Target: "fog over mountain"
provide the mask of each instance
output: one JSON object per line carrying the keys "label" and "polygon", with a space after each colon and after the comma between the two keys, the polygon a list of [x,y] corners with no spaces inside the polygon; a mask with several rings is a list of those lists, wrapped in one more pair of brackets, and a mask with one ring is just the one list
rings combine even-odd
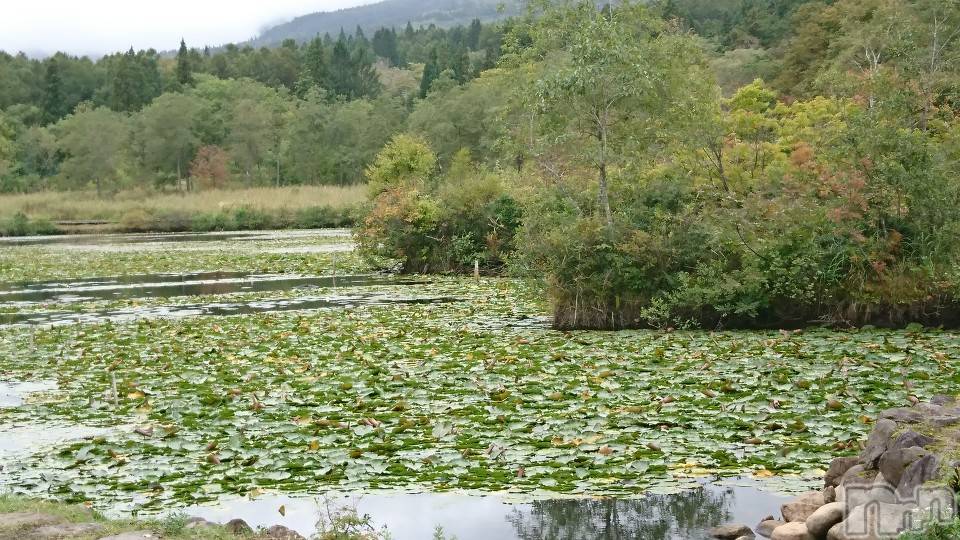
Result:
{"label": "fog over mountain", "polygon": [[58,51],[79,55],[97,56],[130,48],[166,50],[174,49],[183,37],[191,46],[216,45],[253,39],[264,30],[303,14],[335,10],[370,3],[371,0],[273,0],[266,2],[259,0],[169,0],[161,5],[123,0],[88,0],[84,2],[69,0],[36,0],[31,2],[17,2],[16,9],[8,9],[0,19],[0,49],[12,53],[20,51],[39,57]]}

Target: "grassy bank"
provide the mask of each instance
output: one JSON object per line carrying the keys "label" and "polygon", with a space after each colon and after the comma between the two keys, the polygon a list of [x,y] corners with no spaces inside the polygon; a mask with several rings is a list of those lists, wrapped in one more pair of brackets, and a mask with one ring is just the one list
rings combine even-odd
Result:
{"label": "grassy bank", "polygon": [[[0,495],[0,514],[19,513],[40,514],[55,519],[57,525],[82,524],[93,524],[97,526],[96,530],[86,534],[82,533],[68,535],[74,540],[91,540],[130,531],[149,531],[167,540],[222,540],[238,538],[222,527],[187,528],[188,523],[185,517],[176,515],[160,520],[109,520],[102,515],[82,505],[74,505],[43,501],[7,495]],[[4,528],[0,522],[0,538],[18,538],[31,532],[26,527]]]}
{"label": "grassy bank", "polygon": [[280,188],[256,188],[236,190],[213,190],[186,194],[137,190],[120,192],[110,197],[98,197],[94,192],[45,192],[0,196],[0,235],[13,236],[70,232],[76,228],[70,222],[103,222],[96,227],[99,232],[129,232],[242,230],[272,228],[306,228],[337,227],[353,224],[355,207],[364,199],[365,186],[297,186]]}

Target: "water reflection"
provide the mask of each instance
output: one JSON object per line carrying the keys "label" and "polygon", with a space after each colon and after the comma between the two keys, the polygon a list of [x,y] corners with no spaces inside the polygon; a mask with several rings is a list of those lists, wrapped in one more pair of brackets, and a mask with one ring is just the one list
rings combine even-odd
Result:
{"label": "water reflection", "polygon": [[685,539],[705,537],[704,530],[727,520],[736,499],[725,492],[707,489],[700,489],[676,495],[652,495],[640,500],[555,500],[537,501],[528,506],[513,509],[506,518],[514,527],[517,537],[521,540],[640,540]]}
{"label": "water reflection", "polygon": [[71,282],[48,282],[26,283],[15,286],[0,287],[0,305],[7,303],[17,304],[51,302],[66,303],[96,300],[109,300],[143,298],[165,298],[187,296],[214,295],[244,292],[266,292],[305,288],[350,287],[379,285],[418,284],[423,282],[400,281],[383,275],[305,276],[287,275],[257,275],[237,273],[216,272],[176,275],[146,275],[117,278],[96,278]]}
{"label": "water reflection", "polygon": [[179,318],[197,316],[229,316],[276,312],[301,311],[376,305],[381,306],[399,304],[430,304],[454,302],[457,298],[447,297],[409,297],[375,293],[369,294],[335,295],[322,297],[312,296],[258,300],[245,302],[144,306],[123,309],[81,312],[72,312],[0,313],[0,325],[58,326],[107,322],[121,323],[132,322],[142,319],[168,318]]}
{"label": "water reflection", "polygon": [[[496,495],[436,493],[376,493],[319,500],[286,496],[270,496],[253,499],[222,500],[214,505],[197,506],[187,509],[187,514],[222,523],[235,518],[242,518],[254,527],[283,525],[308,536],[316,532],[316,523],[321,513],[326,513],[328,503],[338,506],[354,506],[360,515],[368,514],[377,527],[386,526],[393,540],[420,540],[431,538],[436,527],[442,527],[447,536],[467,540],[707,540],[709,528],[732,521],[754,525],[768,515],[777,514],[786,497],[759,490],[759,485],[747,480],[741,480],[732,486],[704,483],[700,488],[669,495],[650,495],[636,499],[555,499],[516,503]],[[284,510],[283,516],[277,511],[282,505]]]}

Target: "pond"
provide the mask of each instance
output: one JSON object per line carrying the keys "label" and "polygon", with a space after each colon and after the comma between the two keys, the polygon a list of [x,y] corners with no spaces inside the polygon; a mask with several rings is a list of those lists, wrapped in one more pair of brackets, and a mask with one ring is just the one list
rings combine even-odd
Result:
{"label": "pond", "polygon": [[102,511],[154,515],[185,510],[215,519],[240,517],[259,524],[287,523],[309,533],[323,493],[342,493],[400,538],[412,538],[439,525],[461,538],[587,538],[615,516],[622,538],[697,538],[705,528],[733,518],[751,525],[780,504],[777,495],[817,487],[832,456],[855,453],[878,410],[960,388],[960,335],[943,331],[661,332],[559,332],[550,328],[549,308],[538,285],[520,280],[442,276],[401,278],[379,275],[357,254],[324,250],[350,241],[340,232],[261,233],[257,238],[171,239],[162,244],[107,237],[90,244],[42,243],[0,246],[0,365],[0,436],[17,456],[0,470],[0,489],[90,504]]}
{"label": "pond", "polygon": [[779,514],[779,506],[790,499],[770,492],[760,490],[756,482],[742,479],[720,483],[703,481],[698,487],[675,494],[651,495],[634,499],[553,498],[524,501],[511,500],[508,496],[495,494],[439,493],[371,493],[360,495],[329,494],[318,498],[275,496],[226,500],[214,505],[189,507],[184,513],[222,524],[239,516],[255,528],[280,524],[308,537],[317,531],[317,523],[331,512],[346,508],[371,517],[371,525],[388,530],[393,540],[422,540],[431,537],[438,526],[447,536],[463,540],[543,540],[615,538],[625,540],[707,540],[709,528],[722,523],[734,522],[755,525],[767,516]]}

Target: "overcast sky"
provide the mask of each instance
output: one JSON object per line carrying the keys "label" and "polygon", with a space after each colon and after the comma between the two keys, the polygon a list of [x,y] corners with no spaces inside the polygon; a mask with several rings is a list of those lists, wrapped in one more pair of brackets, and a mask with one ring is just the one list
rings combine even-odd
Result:
{"label": "overcast sky", "polygon": [[217,45],[245,40],[258,34],[261,29],[297,16],[317,11],[329,11],[372,2],[377,0],[79,0],[5,0],[0,18],[0,49],[8,52],[49,53],[59,50],[77,54],[102,54],[130,48],[166,50],[176,49],[182,36],[190,46]]}

